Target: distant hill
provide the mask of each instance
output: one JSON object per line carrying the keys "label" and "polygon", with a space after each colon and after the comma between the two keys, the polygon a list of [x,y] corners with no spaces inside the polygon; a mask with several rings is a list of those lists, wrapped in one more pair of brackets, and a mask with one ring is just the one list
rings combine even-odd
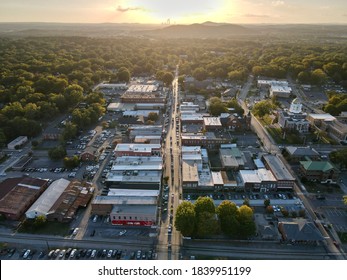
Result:
{"label": "distant hill", "polygon": [[157,29],[161,25],[129,23],[102,23],[98,24],[92,23],[60,23],[22,22],[17,23],[0,23],[0,36],[10,36],[14,37],[19,36],[79,36],[106,37],[110,37],[124,35],[131,35],[132,32],[137,31],[141,31]]}
{"label": "distant hill", "polygon": [[181,25],[173,25],[165,27],[161,29],[146,31],[142,32],[147,35],[167,37],[176,38],[220,38],[231,37],[237,35],[251,35],[257,33],[250,28],[239,25],[233,24],[219,23],[209,22],[205,22],[201,24]]}

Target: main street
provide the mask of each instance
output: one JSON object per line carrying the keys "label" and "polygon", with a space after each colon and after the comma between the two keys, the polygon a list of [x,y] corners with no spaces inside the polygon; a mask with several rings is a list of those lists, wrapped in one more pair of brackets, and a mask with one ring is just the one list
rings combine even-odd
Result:
{"label": "main street", "polygon": [[162,211],[162,217],[161,221],[160,234],[158,238],[158,245],[157,249],[158,255],[158,259],[178,259],[181,242],[180,232],[176,231],[173,223],[174,211],[177,207],[179,203],[179,199],[181,191],[181,186],[180,179],[181,175],[180,160],[180,143],[179,110],[178,75],[178,68],[177,66],[175,78],[172,84],[172,92],[169,98],[170,109],[168,113],[169,119],[169,125],[167,130],[166,143],[164,150],[165,166],[164,176],[169,177],[168,186],[169,184],[169,194],[167,211]]}

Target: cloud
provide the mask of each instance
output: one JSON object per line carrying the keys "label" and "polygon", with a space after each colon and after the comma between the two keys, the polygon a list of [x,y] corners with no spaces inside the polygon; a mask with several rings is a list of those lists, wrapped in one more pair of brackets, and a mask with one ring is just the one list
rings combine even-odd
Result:
{"label": "cloud", "polygon": [[270,18],[270,17],[269,15],[261,14],[244,14],[243,17],[256,18]]}
{"label": "cloud", "polygon": [[275,0],[277,1],[273,1],[271,2],[272,6],[276,6],[275,7],[279,6],[283,6],[285,3],[286,2],[279,0]]}
{"label": "cloud", "polygon": [[119,12],[124,13],[132,11],[145,10],[141,7],[123,7],[119,5],[116,10]]}

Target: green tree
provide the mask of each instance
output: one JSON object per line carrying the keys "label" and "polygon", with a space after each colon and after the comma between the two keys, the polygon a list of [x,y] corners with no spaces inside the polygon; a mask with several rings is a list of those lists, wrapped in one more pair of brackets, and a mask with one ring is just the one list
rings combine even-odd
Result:
{"label": "green tree", "polygon": [[48,152],[49,157],[53,160],[56,160],[63,159],[66,155],[67,154],[65,148],[62,146],[57,146],[57,147],[50,149]]}
{"label": "green tree", "polygon": [[281,212],[284,217],[288,217],[289,216],[289,212],[284,208],[283,209],[282,207]]}
{"label": "green tree", "polygon": [[79,166],[80,162],[79,156],[75,155],[71,157],[64,157],[63,162],[64,162],[64,166],[69,169],[72,169]]}
{"label": "green tree", "polygon": [[217,207],[216,212],[218,216],[220,223],[220,227],[222,232],[231,237],[233,237],[237,236],[237,234],[239,227],[239,223],[237,218],[238,210],[238,209],[235,203],[225,200]]}
{"label": "green tree", "polygon": [[262,100],[254,105],[252,110],[253,114],[261,118],[262,118],[266,115],[270,114],[272,112],[273,106],[271,101],[269,100]]}
{"label": "green tree", "polygon": [[198,216],[197,229],[196,233],[198,237],[202,238],[211,236],[216,234],[219,233],[219,222],[216,215],[214,213],[210,213],[210,212],[205,211],[197,215]]}
{"label": "green tree", "polygon": [[327,76],[325,72],[321,69],[318,69],[314,70],[311,74],[311,80],[313,84],[324,84],[326,81],[328,77]]}
{"label": "green tree", "polygon": [[74,85],[70,85],[65,89],[64,94],[66,101],[67,105],[68,103],[70,107],[74,106],[80,102],[83,98],[83,88],[80,86],[76,84],[72,84]]}
{"label": "green tree", "polygon": [[298,215],[296,211],[292,211],[291,214],[292,219],[293,218],[297,218]]}
{"label": "green tree", "polygon": [[214,214],[215,212],[215,206],[213,201],[212,198],[208,197],[199,197],[194,203],[196,215],[198,216],[200,214],[204,212],[206,212]]}
{"label": "green tree", "polygon": [[78,131],[77,126],[77,125],[71,122],[66,122],[65,125],[62,135],[63,141],[67,141],[76,137]]}
{"label": "green tree", "polygon": [[0,148],[4,147],[7,141],[5,133],[4,133],[3,129],[0,128]]}
{"label": "green tree", "polygon": [[190,201],[183,201],[177,208],[175,216],[175,228],[179,231],[180,231],[183,236],[192,236],[195,230],[195,216],[196,216],[194,203],[193,205]]}
{"label": "green tree", "polygon": [[226,105],[222,102],[220,98],[216,97],[213,97],[209,99],[209,106],[208,108],[211,115],[216,116],[220,116],[221,113],[224,113],[228,111]]}
{"label": "green tree", "polygon": [[166,72],[163,76],[162,80],[166,86],[170,86],[172,83],[174,79],[174,75],[170,72]]}
{"label": "green tree", "polygon": [[243,238],[247,238],[254,235],[256,231],[256,227],[253,216],[253,211],[250,207],[246,205],[242,205],[238,210],[239,231],[239,237]]}
{"label": "green tree", "polygon": [[150,112],[148,115],[148,118],[147,119],[151,121],[156,122],[159,118],[158,114],[154,112]]}
{"label": "green tree", "polygon": [[47,220],[45,216],[43,215],[39,215],[41,216],[37,216],[34,221],[33,226],[36,228],[40,228],[44,226],[46,224]]}
{"label": "green tree", "polygon": [[32,147],[35,148],[39,145],[39,142],[37,140],[33,140],[31,143]]}
{"label": "green tree", "polygon": [[270,199],[265,199],[264,202],[264,207],[267,208],[270,204]]}
{"label": "green tree", "polygon": [[117,79],[119,82],[123,82],[128,83],[130,80],[130,72],[126,67],[122,67],[118,70],[117,75]]}
{"label": "green tree", "polygon": [[208,73],[204,68],[200,67],[199,67],[195,69],[192,74],[195,79],[199,81],[203,81],[203,80],[207,79],[208,75]]}

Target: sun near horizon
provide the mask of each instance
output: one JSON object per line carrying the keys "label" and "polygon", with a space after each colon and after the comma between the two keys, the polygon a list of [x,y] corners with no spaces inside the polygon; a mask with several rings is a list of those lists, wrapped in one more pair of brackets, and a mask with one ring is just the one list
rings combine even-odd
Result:
{"label": "sun near horizon", "polygon": [[289,23],[332,23],[347,24],[347,0],[332,0],[328,3],[324,0],[203,0],[126,0],[49,0],[0,0],[0,22],[49,22],[72,23],[140,23],[159,24],[163,23],[178,24],[185,24],[200,23],[208,21],[216,22],[239,23],[270,23],[274,24]]}

